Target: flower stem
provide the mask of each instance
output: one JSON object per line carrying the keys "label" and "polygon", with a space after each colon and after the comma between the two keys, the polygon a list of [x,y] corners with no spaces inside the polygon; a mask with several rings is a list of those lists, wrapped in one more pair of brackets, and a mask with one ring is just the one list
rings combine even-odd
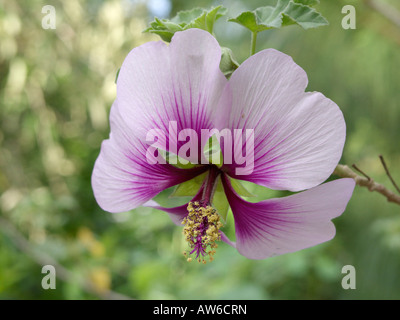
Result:
{"label": "flower stem", "polygon": [[251,45],[251,49],[250,56],[254,55],[256,52],[256,45],[258,32],[252,32]]}

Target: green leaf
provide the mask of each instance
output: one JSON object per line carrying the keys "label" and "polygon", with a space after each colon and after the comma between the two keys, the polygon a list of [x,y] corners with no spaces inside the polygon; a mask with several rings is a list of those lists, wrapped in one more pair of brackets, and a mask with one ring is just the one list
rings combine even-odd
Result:
{"label": "green leaf", "polygon": [[[235,18],[229,19],[228,21],[234,22],[239,24],[243,26],[253,32],[259,32],[270,29],[270,27],[264,24],[260,21],[257,18],[256,12],[254,11],[248,11],[242,13],[238,16]],[[268,8],[270,7],[266,7],[264,8]]]}
{"label": "green leaf", "polygon": [[239,180],[234,179],[230,179],[231,184],[233,188],[240,196],[247,197],[255,197],[255,195],[248,191],[242,184]]}
{"label": "green leaf", "polygon": [[208,163],[214,164],[220,167],[221,166],[223,165],[223,156],[221,148],[219,142],[218,138],[214,135],[209,138],[203,149],[203,151],[205,158],[210,162]]}
{"label": "green leaf", "polygon": [[210,31],[208,32],[213,33],[214,25],[217,20],[226,15],[228,10],[224,7],[222,6],[218,6],[216,7],[207,13],[206,17],[206,21],[207,31]]}
{"label": "green leaf", "polygon": [[178,185],[170,196],[171,197],[183,197],[190,196],[192,197],[196,195],[200,189],[208,173],[206,172],[188,181],[182,183]]}
{"label": "green leaf", "polygon": [[245,27],[254,33],[256,33],[270,29],[274,29],[296,24],[305,29],[314,28],[328,24],[327,20],[318,12],[314,8],[310,7],[320,2],[316,0],[278,0],[277,4],[273,8],[272,6],[260,7],[253,11],[245,11],[235,18],[227,20],[229,21],[237,23]]}
{"label": "green leaf", "polygon": [[239,67],[239,63],[237,62],[233,56],[233,54],[232,50],[226,47],[221,47],[221,52],[222,52],[220,65],[220,69],[227,78],[229,78],[234,71]]}
{"label": "green leaf", "polygon": [[[212,206],[216,209],[218,213],[223,219],[226,222],[227,215],[230,207],[220,177],[217,181],[217,185],[215,189],[214,196],[212,202]],[[247,197],[256,197],[246,189],[238,180],[229,178],[233,188],[240,196]]]}
{"label": "green leaf", "polygon": [[309,6],[311,7],[316,5],[320,3],[320,0],[292,0],[296,3],[297,3]]}
{"label": "green leaf", "polygon": [[316,10],[305,5],[294,3],[289,3],[288,9],[283,13],[285,19],[283,19],[283,25],[296,24],[300,25],[304,29],[316,28],[321,26],[328,25],[328,21],[319,13]]}
{"label": "green leaf", "polygon": [[204,9],[199,8],[195,8],[189,11],[182,11],[177,14],[171,21],[180,25],[184,27],[185,30],[192,28],[197,28],[205,30],[211,33],[213,32],[214,23],[221,17],[227,13],[227,9],[221,6],[216,6],[218,7],[212,8],[208,11]]}
{"label": "green leaf", "polygon": [[215,22],[227,13],[227,9],[222,6],[218,6],[207,10],[200,8],[195,8],[191,10],[178,12],[178,14],[170,20],[166,19],[161,20],[157,18],[152,22],[150,23],[150,27],[143,31],[146,32],[153,33],[159,35],[165,42],[170,42],[175,32],[186,30],[192,28],[198,28],[210,32],[212,35]]}
{"label": "green leaf", "polygon": [[200,17],[204,14],[205,10],[201,8],[194,8],[194,9],[186,11],[182,11],[178,12],[176,16],[171,19],[171,21],[178,24],[182,24],[187,25],[191,23]]}
{"label": "green leaf", "polygon": [[217,183],[217,185],[215,189],[214,196],[212,200],[212,206],[216,209],[218,213],[222,218],[225,222],[228,212],[229,208],[229,204],[220,178],[218,178]]}
{"label": "green leaf", "polygon": [[177,24],[165,19],[161,20],[157,18],[156,17],[154,21],[150,23],[150,27],[142,32],[148,32],[159,35],[162,39],[163,40],[167,42],[170,42],[175,32],[184,30],[183,27],[178,24]]}
{"label": "green leaf", "polygon": [[178,168],[185,169],[190,169],[196,166],[197,164],[192,163],[187,160],[182,158],[175,154],[161,149],[158,149],[159,154],[164,158],[166,162]]}
{"label": "green leaf", "polygon": [[117,71],[115,78],[115,84],[117,84],[118,77],[120,72],[120,67]]}

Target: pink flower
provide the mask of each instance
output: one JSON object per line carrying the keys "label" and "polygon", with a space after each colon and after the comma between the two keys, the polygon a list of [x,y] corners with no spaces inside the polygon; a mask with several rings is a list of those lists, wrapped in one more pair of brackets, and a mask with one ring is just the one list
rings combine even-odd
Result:
{"label": "pink flower", "polygon": [[[342,214],[352,194],[355,184],[353,179],[341,179],[320,185],[330,176],[340,159],[345,141],[346,130],[343,115],[336,104],[318,92],[305,92],[308,82],[306,73],[287,55],[272,49],[262,51],[249,58],[236,70],[228,81],[219,69],[221,51],[218,42],[207,32],[197,29],[175,33],[170,45],[160,42],[147,43],[131,51],[122,65],[117,82],[117,97],[112,107],[110,116],[111,130],[109,139],[104,141],[92,175],[92,184],[96,200],[103,209],[110,212],[124,212],[144,205],[167,211],[176,224],[185,223],[185,235],[197,259],[214,253],[215,241],[220,239],[234,247],[243,255],[252,259],[259,259],[304,249],[332,239],[336,229],[330,220]],[[236,161],[218,166],[210,164],[200,164],[186,170],[169,164],[149,163],[147,133],[155,129],[165,133],[165,141],[157,141],[166,146],[172,145],[167,133],[172,120],[176,124],[178,132],[189,128],[200,136],[202,129],[254,130],[254,158],[252,170],[239,176],[236,169],[244,166]],[[207,171],[208,177],[193,200],[187,205],[174,208],[162,208],[150,200],[163,190],[191,179]],[[267,200],[256,203],[247,202],[236,193],[231,184],[231,178],[246,180],[275,190],[304,191],[287,197]],[[220,229],[221,223],[212,205],[213,187],[221,180],[235,220],[236,243],[230,241]],[[202,144],[194,147],[199,157],[203,149]],[[244,153],[249,140],[240,147]],[[177,147],[185,144],[180,140]]]}

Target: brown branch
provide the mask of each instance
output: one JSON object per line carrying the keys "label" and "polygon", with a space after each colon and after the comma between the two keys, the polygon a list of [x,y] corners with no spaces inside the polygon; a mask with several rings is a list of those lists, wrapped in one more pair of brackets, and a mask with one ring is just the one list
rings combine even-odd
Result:
{"label": "brown branch", "polygon": [[383,185],[376,182],[372,179],[369,179],[365,177],[361,176],[354,172],[351,168],[346,165],[341,165],[339,164],[333,173],[334,174],[342,178],[350,178],[354,179],[357,185],[368,188],[369,191],[375,191],[381,194],[386,197],[388,201],[400,205],[400,196],[396,194],[388,189]]}
{"label": "brown branch", "polygon": [[0,230],[9,237],[18,249],[29,256],[38,264],[42,266],[51,265],[56,269],[56,276],[65,282],[70,282],[77,283],[83,290],[104,300],[133,300],[133,299],[122,294],[110,290],[106,292],[98,292],[91,282],[83,278],[79,278],[53,258],[45,253],[40,251],[27,240],[23,235],[11,222],[4,218],[0,217]]}

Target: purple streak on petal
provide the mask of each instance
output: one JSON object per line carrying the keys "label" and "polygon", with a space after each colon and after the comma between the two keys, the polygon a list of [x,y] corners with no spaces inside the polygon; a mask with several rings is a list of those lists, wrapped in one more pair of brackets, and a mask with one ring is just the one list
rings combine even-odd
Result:
{"label": "purple streak on petal", "polygon": [[95,197],[98,203],[105,211],[114,212],[122,212],[131,210],[141,205],[149,200],[165,189],[191,179],[207,170],[206,166],[189,169],[181,169],[168,164],[152,164],[148,162],[146,157],[147,145],[137,138],[134,133],[132,127],[126,120],[120,112],[119,105],[116,100],[112,108],[110,116],[111,128],[110,138],[104,141],[102,145],[100,154],[95,164],[92,176],[92,185]]}
{"label": "purple streak on petal", "polygon": [[[200,136],[201,129],[212,128],[211,115],[227,82],[219,67],[221,56],[220,46],[214,37],[207,32],[199,29],[192,29],[175,33],[169,46],[161,42],[155,42],[147,43],[131,51],[123,63],[117,82],[117,98],[123,115],[127,122],[131,124],[134,135],[143,142],[148,131],[152,129],[162,129],[166,135],[168,149],[168,125],[170,121],[177,121],[177,132],[188,128],[192,129]],[[181,146],[186,142],[178,142],[178,151]]]}
{"label": "purple streak on petal", "polygon": [[[197,168],[186,170],[179,169],[167,164],[151,164],[147,162],[146,153],[149,145],[146,141],[146,135],[152,129],[162,129],[166,139],[161,138],[158,142],[160,146],[169,144],[168,133],[170,121],[176,121],[178,125],[177,131],[187,128],[193,129],[197,132],[211,125],[210,115],[227,80],[219,69],[220,48],[217,42],[209,33],[197,29],[175,34],[170,46],[161,42],[145,44],[131,51],[121,68],[117,83],[117,99],[111,110],[110,120],[111,124],[110,139],[103,142],[102,149],[93,171],[92,184],[96,200],[104,210],[112,212],[128,211],[141,205],[165,189],[190,179],[204,172],[207,168]],[[178,148],[185,143],[180,141]]]}
{"label": "purple streak on petal", "polygon": [[257,203],[249,203],[236,194],[225,175],[223,181],[224,189],[233,212],[235,222],[236,246],[240,254],[252,259],[261,259],[296,251],[316,245],[332,239],[335,234],[335,226],[330,220],[341,215],[345,209],[354,189],[355,183],[353,179],[341,179],[326,183],[306,191],[288,197],[265,200]]}
{"label": "purple streak on petal", "polygon": [[225,165],[224,168],[232,177],[249,181],[274,189],[282,190],[299,191],[313,187],[325,181],[333,171],[341,156],[345,140],[346,130],[343,115],[336,104],[321,94],[316,92],[304,93],[308,81],[306,73],[288,56],[273,49],[267,49],[247,59],[233,74],[221,97],[220,104],[215,117],[215,122],[219,128],[240,129],[254,129],[255,134],[254,147],[254,171],[249,175],[236,175],[235,170],[240,166],[235,163]]}

